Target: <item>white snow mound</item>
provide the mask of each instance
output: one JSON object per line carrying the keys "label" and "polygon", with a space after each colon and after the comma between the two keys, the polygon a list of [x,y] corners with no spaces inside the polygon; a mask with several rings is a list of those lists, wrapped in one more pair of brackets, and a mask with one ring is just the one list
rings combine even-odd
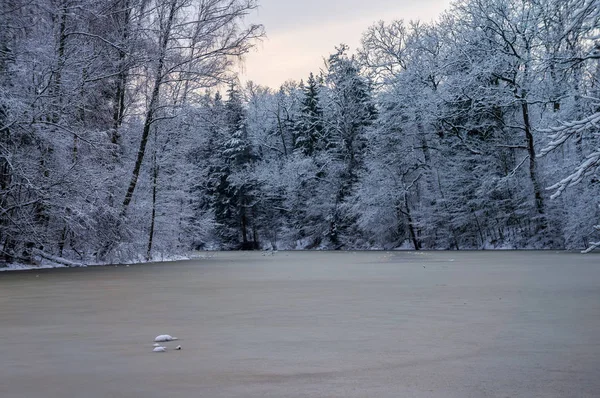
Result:
{"label": "white snow mound", "polygon": [[160,347],[155,347],[153,350],[153,352],[166,352],[166,347],[158,346]]}
{"label": "white snow mound", "polygon": [[178,340],[178,338],[172,336],[167,334],[163,335],[158,335],[155,339],[154,341],[157,342],[165,342],[169,341]]}

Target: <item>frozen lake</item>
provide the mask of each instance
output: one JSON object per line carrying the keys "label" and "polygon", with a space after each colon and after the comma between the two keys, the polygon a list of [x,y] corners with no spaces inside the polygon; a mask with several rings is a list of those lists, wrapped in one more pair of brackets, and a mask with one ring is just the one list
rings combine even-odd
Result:
{"label": "frozen lake", "polygon": [[[50,270],[0,273],[0,398],[125,397],[129,398],[336,397],[457,397],[597,397],[600,393],[600,256],[546,252],[360,252],[356,253],[280,252],[268,257],[257,253],[218,253],[212,259],[140,266]],[[152,353],[153,337],[166,333],[179,337],[183,350]]]}

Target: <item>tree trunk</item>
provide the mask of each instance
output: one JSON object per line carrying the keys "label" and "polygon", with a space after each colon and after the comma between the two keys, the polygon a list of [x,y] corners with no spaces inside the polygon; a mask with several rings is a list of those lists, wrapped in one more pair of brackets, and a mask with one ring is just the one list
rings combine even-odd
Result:
{"label": "tree trunk", "polygon": [[240,210],[241,214],[241,224],[240,224],[242,236],[242,249],[244,250],[248,249],[247,225],[246,204],[244,199],[242,198],[241,206]]}
{"label": "tree trunk", "polygon": [[56,70],[54,73],[53,90],[54,101],[56,101],[53,105],[50,119],[52,123],[58,123],[60,119],[62,100],[62,94],[61,90],[62,80],[62,72],[65,62],[66,36],[67,13],[65,1],[61,1],[58,12],[58,21],[59,27],[57,49],[57,57],[58,55]]}
{"label": "tree trunk", "polygon": [[[127,69],[125,65],[126,55],[125,51],[119,49],[119,57],[118,61],[119,69],[119,73],[117,79],[117,84],[115,92],[115,96],[113,112],[113,129],[111,137],[111,143],[117,145],[119,141],[119,135],[118,130],[121,125],[123,119],[125,108],[125,101],[126,85],[128,76]],[[121,46],[124,46],[129,37],[130,21],[131,12],[130,7],[129,0],[123,0],[122,22],[120,21],[123,25],[122,41]]]}
{"label": "tree trunk", "polygon": [[162,76],[166,54],[167,46],[169,41],[172,25],[177,7],[177,0],[172,0],[169,13],[164,30],[162,33],[159,56],[156,68],[156,72],[150,103],[146,115],[144,123],[143,132],[140,143],[134,168],[132,174],[131,180],[126,194],[123,203],[121,218],[125,218],[137,184],[147,145],[151,126],[154,121],[155,113],[159,100],[160,90],[163,80]]}
{"label": "tree trunk", "polygon": [[421,249],[421,245],[418,239],[415,231],[413,219],[411,214],[410,211],[407,194],[405,192],[404,199],[404,204],[405,210],[406,208],[405,214],[407,218],[409,231],[412,242],[415,250],[419,250]]}
{"label": "tree trunk", "polygon": [[159,168],[156,162],[156,153],[154,153],[153,158],[153,170],[152,195],[152,202],[151,221],[149,235],[147,250],[146,260],[150,262],[153,243],[154,232],[155,228],[156,205],[157,189],[157,183]]}
{"label": "tree trunk", "polygon": [[287,147],[285,141],[284,137],[284,133],[281,120],[279,108],[279,104],[278,106],[277,115],[277,119],[278,129],[282,144],[282,147],[284,152],[284,156],[287,157],[288,155]]}
{"label": "tree trunk", "polygon": [[63,254],[66,241],[67,233],[67,226],[65,225],[62,230],[59,242],[59,257],[63,257]]}
{"label": "tree trunk", "polygon": [[522,112],[525,132],[527,143],[527,148],[529,156],[529,172],[534,192],[536,210],[541,219],[537,224],[540,229],[545,229],[546,225],[544,203],[541,187],[537,178],[536,163],[536,156],[534,144],[534,139],[531,130],[528,105],[526,98],[526,92],[523,90],[521,98]]}

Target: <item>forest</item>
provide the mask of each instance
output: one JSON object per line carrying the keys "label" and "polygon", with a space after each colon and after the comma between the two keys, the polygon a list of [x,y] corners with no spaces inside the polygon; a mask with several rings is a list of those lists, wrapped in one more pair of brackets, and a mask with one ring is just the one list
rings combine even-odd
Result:
{"label": "forest", "polygon": [[247,16],[260,5],[255,0],[1,0],[0,5],[0,264],[50,261],[64,265],[154,260],[201,250],[318,249],[574,249],[591,251],[600,245],[600,0],[457,0],[434,22],[395,20],[375,22],[365,29],[358,49],[341,44],[324,55],[323,66],[300,81],[288,81],[277,89],[241,82],[234,68],[265,36],[264,26],[246,23]]}

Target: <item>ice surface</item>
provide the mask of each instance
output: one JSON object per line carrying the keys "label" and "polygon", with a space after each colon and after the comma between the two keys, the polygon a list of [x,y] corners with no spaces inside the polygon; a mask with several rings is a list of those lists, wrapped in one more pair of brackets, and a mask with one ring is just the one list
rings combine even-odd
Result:
{"label": "ice surface", "polygon": [[[600,344],[600,256],[549,252],[337,252],[280,252],[275,256],[263,256],[258,252],[221,252],[212,259],[126,268],[103,267],[45,270],[29,273],[4,273],[0,274],[0,330],[11,342],[0,345],[0,398],[54,398],[76,397],[97,398],[115,397],[172,398],[208,397],[215,398],[299,398],[304,397],[367,398],[597,397],[600,390]],[[163,330],[185,338],[187,349],[172,355],[150,356],[148,338]]]}

